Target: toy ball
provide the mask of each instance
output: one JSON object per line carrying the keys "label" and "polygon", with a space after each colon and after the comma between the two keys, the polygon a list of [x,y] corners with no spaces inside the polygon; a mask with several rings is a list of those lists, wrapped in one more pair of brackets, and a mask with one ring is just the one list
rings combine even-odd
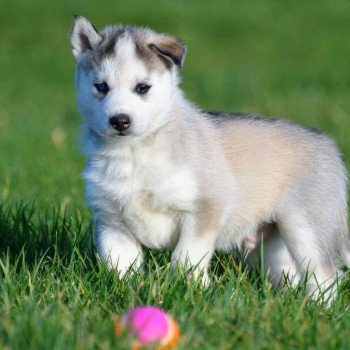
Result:
{"label": "toy ball", "polygon": [[120,318],[118,317],[115,321],[115,331],[117,335],[120,335],[125,329],[134,339],[132,350],[136,350],[140,349],[145,345],[158,345],[157,350],[166,350],[174,348],[178,341],[180,334],[179,328],[176,322],[164,311],[158,307],[148,306],[141,306],[128,311]]}

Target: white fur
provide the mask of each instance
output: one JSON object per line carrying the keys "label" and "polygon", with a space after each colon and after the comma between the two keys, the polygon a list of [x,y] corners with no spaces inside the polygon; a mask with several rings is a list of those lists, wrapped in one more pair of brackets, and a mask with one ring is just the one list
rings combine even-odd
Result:
{"label": "white fur", "polygon": [[207,268],[215,249],[216,232],[210,231],[211,230],[201,232],[201,237],[199,240],[197,224],[193,215],[186,215],[183,219],[181,236],[171,257],[172,266],[180,265],[186,267],[195,267],[194,272],[195,277],[198,277],[201,272],[203,273],[202,280],[205,285],[209,282],[209,277],[207,272]]}
{"label": "white fur", "polygon": [[[141,246],[160,249],[173,248],[172,264],[193,265],[197,276],[204,271],[204,282],[208,280],[207,269],[215,249],[229,250],[240,246],[259,230],[262,224],[274,222],[279,230],[266,240],[265,253],[266,270],[274,283],[278,284],[284,274],[297,275],[297,280],[311,270],[316,278],[308,284],[310,295],[317,289],[317,283],[322,284],[324,291],[337,277],[336,257],[340,254],[349,258],[349,252],[339,242],[349,247],[346,223],[346,172],[335,146],[327,137],[284,122],[265,122],[248,118],[234,119],[230,122],[212,121],[184,98],[178,85],[179,81],[175,65],[168,68],[160,58],[155,68],[137,55],[132,31],[125,31],[116,43],[115,54],[107,55],[94,69],[86,69],[82,63],[89,55],[79,45],[79,27],[74,27],[72,34],[73,51],[78,63],[77,85],[79,106],[84,118],[84,148],[88,158],[88,164],[84,172],[87,200],[95,213],[96,243],[99,255],[122,274],[131,266],[138,268],[142,260]],[[160,40],[164,48],[181,52],[175,39],[142,29],[138,31],[145,43],[145,51],[153,41]],[[132,121],[124,136],[119,136],[109,123],[110,118],[121,113],[127,113]],[[108,82],[109,92],[105,97],[100,97],[93,86],[96,81]],[[135,85],[144,81],[152,87],[144,97],[135,93]],[[84,20],[81,25],[84,32],[93,31]],[[94,45],[99,36],[96,32],[91,34]],[[113,27],[104,31],[105,35],[113,35]],[[156,60],[157,54],[149,50],[148,54]]]}

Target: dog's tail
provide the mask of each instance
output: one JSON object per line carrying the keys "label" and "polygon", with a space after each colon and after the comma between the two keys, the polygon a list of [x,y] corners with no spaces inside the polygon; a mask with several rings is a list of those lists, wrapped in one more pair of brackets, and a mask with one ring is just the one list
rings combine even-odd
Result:
{"label": "dog's tail", "polygon": [[350,269],[350,240],[348,224],[348,207],[346,201],[345,203],[342,207],[341,212],[341,223],[340,230],[341,228],[340,250],[340,252],[342,263],[346,265],[346,267]]}

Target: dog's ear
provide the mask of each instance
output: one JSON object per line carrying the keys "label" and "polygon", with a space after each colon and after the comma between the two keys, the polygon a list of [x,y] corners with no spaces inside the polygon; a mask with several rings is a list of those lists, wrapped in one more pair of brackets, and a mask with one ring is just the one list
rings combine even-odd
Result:
{"label": "dog's ear", "polygon": [[183,64],[187,48],[185,44],[173,37],[163,36],[153,42],[148,47],[160,56],[163,57],[170,62],[181,68]]}
{"label": "dog's ear", "polygon": [[98,44],[101,41],[102,37],[99,32],[88,19],[82,16],[76,16],[75,14],[74,18],[73,25],[72,29],[70,33],[70,38],[73,54],[76,59],[82,54],[88,50],[93,50]]}

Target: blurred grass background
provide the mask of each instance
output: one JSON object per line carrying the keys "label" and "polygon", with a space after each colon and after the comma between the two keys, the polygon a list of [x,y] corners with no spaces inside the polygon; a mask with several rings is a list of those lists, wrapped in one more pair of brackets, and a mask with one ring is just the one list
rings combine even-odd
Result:
{"label": "blurred grass background", "polygon": [[115,22],[149,26],[158,31],[174,34],[187,43],[189,49],[183,72],[183,87],[188,97],[204,109],[241,111],[284,118],[321,129],[335,137],[344,154],[348,167],[350,163],[350,71],[349,67],[350,49],[350,4],[348,0],[296,1],[259,0],[247,1],[167,1],[157,0],[149,2],[132,0],[105,1],[101,2],[84,0],[68,1],[20,0],[14,1],[1,0],[0,8],[0,197],[9,202],[35,200],[41,209],[51,205],[84,209],[83,188],[80,176],[85,161],[79,151],[79,116],[76,108],[73,78],[74,64],[67,35],[70,29],[73,14],[84,14],[99,28]]}
{"label": "blurred grass background", "polygon": [[240,111],[289,119],[307,126],[318,127],[335,138],[343,152],[346,165],[350,167],[350,39],[350,4],[349,0],[289,1],[266,0],[238,1],[182,0],[170,1],[160,0],[148,1],[124,0],[88,1],[0,0],[0,349],[130,349],[130,339],[125,336],[117,339],[113,334],[113,318],[134,305],[151,304],[162,306],[172,314],[179,323],[183,334],[179,349],[283,349],[349,349],[349,283],[343,283],[336,303],[329,309],[306,300],[304,288],[273,290],[258,270],[248,274],[229,254],[219,256],[213,263],[210,287],[204,291],[197,285],[187,280],[188,276],[168,269],[169,253],[146,252],[145,269],[129,281],[121,280],[96,259],[91,239],[90,215],[86,208],[80,176],[85,161],[79,150],[79,130],[80,118],[77,112],[73,80],[74,64],[68,39],[73,14],[86,15],[99,28],[118,22],[149,26],[159,31],[174,34],[187,43],[189,49],[183,72],[183,87],[188,97],[204,109]]}

